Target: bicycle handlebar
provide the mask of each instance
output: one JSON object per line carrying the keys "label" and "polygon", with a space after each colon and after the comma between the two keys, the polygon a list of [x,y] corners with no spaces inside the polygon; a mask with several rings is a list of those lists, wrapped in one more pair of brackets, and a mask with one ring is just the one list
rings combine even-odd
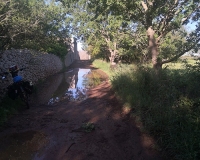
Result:
{"label": "bicycle handlebar", "polygon": [[7,75],[10,73],[11,74],[15,72],[22,71],[25,69],[28,69],[25,67],[18,69],[12,72],[13,71],[4,72],[0,73],[1,78],[2,80],[6,78],[6,74]]}

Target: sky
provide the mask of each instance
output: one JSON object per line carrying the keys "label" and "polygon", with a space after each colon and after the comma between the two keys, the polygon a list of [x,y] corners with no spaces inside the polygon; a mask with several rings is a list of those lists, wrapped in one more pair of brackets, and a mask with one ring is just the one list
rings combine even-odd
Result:
{"label": "sky", "polygon": [[191,31],[196,29],[196,24],[198,23],[193,22],[191,23],[187,23],[189,24],[185,25],[188,30]]}
{"label": "sky", "polygon": [[77,49],[78,51],[82,50],[82,46],[83,48],[82,43],[78,42],[77,42]]}

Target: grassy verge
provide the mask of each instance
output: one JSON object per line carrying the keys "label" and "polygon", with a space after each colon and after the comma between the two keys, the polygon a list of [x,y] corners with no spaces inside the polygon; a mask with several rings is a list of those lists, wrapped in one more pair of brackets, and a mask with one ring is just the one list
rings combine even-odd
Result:
{"label": "grassy verge", "polygon": [[94,60],[93,62],[93,66],[100,69],[106,73],[109,77],[111,80],[113,76],[117,74],[121,73],[122,69],[123,71],[126,70],[131,70],[137,67],[134,65],[128,65],[124,64],[116,65],[118,66],[114,69],[111,69],[110,67],[110,63],[106,62],[102,60],[96,59],[98,60]]}
{"label": "grassy verge", "polygon": [[113,73],[110,69],[110,64],[104,61],[100,60],[94,60],[93,63],[93,67],[94,65],[97,69],[98,68],[102,70],[110,77],[114,74]]}
{"label": "grassy verge", "polygon": [[175,159],[200,159],[200,136],[199,138],[200,130],[200,97],[199,99],[200,91],[200,73],[190,70],[164,70],[158,76],[152,69],[146,68],[140,68],[134,71],[125,72],[117,75],[112,79],[113,88],[125,102],[130,104],[134,112],[133,116],[138,117],[143,125],[142,131],[143,131],[155,137],[160,148],[168,154],[166,156],[172,157]]}
{"label": "grassy verge", "polygon": [[200,64],[195,65],[189,65],[185,68],[179,69],[165,69],[158,75],[151,68],[143,67],[135,68],[126,66],[124,69],[122,68],[112,76],[111,80],[113,87],[116,92],[128,106],[131,106],[132,110],[132,116],[142,123],[141,131],[153,136],[157,141],[157,149],[163,151],[165,156],[171,159],[184,160],[195,160],[200,159],[200,96]]}

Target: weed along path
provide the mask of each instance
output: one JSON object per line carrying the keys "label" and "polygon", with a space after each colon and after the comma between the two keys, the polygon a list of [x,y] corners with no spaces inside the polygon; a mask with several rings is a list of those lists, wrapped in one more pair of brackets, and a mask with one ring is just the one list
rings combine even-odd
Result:
{"label": "weed along path", "polygon": [[[44,102],[40,99],[48,99],[44,92],[42,92],[44,97],[35,96],[30,109],[22,111],[12,116],[0,131],[0,160],[82,160],[152,160],[161,159],[157,152],[153,149],[154,145],[153,139],[140,132],[138,124],[137,126],[131,117],[128,109],[125,109],[115,96],[112,90],[109,81],[105,78],[107,77],[103,72],[98,70],[104,79],[102,83],[92,89],[86,90],[79,88],[74,91],[72,89],[65,93],[64,96],[59,93],[56,95],[62,95],[52,98],[48,103]],[[91,65],[89,61],[78,61],[69,67],[69,74],[73,68],[94,69]],[[74,79],[76,83],[76,76],[69,76]],[[59,80],[62,85],[62,80],[58,78],[55,83]],[[64,90],[66,86],[62,86],[60,90]],[[78,94],[79,100],[75,100]],[[73,83],[69,85],[73,86]]]}

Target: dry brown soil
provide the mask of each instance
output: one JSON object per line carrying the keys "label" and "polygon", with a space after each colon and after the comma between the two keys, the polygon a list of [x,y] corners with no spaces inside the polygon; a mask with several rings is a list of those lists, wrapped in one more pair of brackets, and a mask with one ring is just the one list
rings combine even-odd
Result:
{"label": "dry brown soil", "polygon": [[[88,99],[80,102],[75,102],[63,101],[50,106],[46,105],[34,105],[28,110],[22,111],[12,116],[0,131],[0,160],[70,160],[158,160],[162,159],[154,149],[154,142],[152,138],[140,132],[140,125],[135,123],[131,117],[130,110],[125,108],[116,97],[111,88],[110,82],[106,80],[96,87],[88,91]],[[89,61],[78,61],[69,67],[89,68],[93,68]],[[94,130],[89,130],[82,127],[84,123],[93,124],[94,126]],[[101,71],[102,75],[107,77],[105,73]]]}

